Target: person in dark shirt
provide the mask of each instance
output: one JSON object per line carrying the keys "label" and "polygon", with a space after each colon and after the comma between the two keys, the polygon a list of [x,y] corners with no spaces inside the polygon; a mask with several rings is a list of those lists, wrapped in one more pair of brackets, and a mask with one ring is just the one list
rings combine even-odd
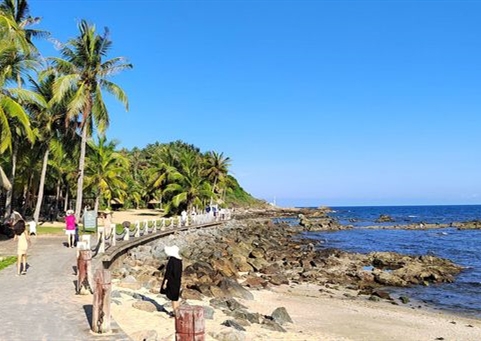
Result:
{"label": "person in dark shirt", "polygon": [[182,259],[179,254],[179,250],[178,246],[174,245],[170,247],[166,246],[164,250],[168,258],[169,256],[166,268],[160,291],[161,294],[165,294],[172,303],[172,311],[169,315],[175,318],[176,312],[179,306],[179,302],[181,285],[182,269]]}

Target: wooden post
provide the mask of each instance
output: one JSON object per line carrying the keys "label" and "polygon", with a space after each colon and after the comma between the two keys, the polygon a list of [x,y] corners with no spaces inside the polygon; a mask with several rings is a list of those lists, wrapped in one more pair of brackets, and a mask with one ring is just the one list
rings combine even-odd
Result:
{"label": "wooden post", "polygon": [[203,307],[199,306],[185,306],[185,305],[178,308],[176,312],[175,325],[176,334],[175,341],[204,341],[205,331],[204,312]]}
{"label": "wooden post", "polygon": [[78,277],[77,282],[77,286],[76,290],[77,294],[86,294],[85,290],[82,290],[83,287],[87,288],[92,294],[92,287],[93,283],[91,281],[91,250],[80,250],[79,255],[77,261],[77,273]]}
{"label": "wooden post", "polygon": [[93,332],[100,333],[107,333],[111,331],[111,318],[110,307],[111,285],[111,276],[110,271],[102,269],[97,269],[95,276],[95,289],[93,297],[92,329]]}

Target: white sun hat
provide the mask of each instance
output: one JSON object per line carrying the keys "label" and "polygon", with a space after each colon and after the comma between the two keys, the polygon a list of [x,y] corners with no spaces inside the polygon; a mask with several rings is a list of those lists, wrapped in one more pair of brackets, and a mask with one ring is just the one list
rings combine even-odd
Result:
{"label": "white sun hat", "polygon": [[179,247],[175,245],[171,246],[165,246],[164,250],[167,256],[176,258],[180,260],[182,259],[179,253]]}

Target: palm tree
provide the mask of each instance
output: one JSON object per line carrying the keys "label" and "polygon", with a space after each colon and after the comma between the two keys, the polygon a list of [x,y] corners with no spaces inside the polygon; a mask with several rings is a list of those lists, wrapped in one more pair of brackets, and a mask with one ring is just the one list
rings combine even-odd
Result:
{"label": "palm tree", "polygon": [[98,35],[94,26],[82,20],[79,25],[80,35],[76,38],[71,40],[61,48],[61,53],[64,58],[52,58],[54,68],[60,75],[54,85],[54,101],[59,102],[67,96],[69,100],[66,119],[75,122],[79,121],[79,127],[81,138],[80,155],[79,159],[76,203],[75,214],[78,220],[82,207],[83,186],[84,178],[85,159],[87,139],[91,136],[93,130],[97,129],[99,134],[103,134],[109,125],[109,119],[108,112],[103,99],[103,90],[113,95],[125,105],[126,110],[128,110],[128,103],[127,96],[121,88],[106,78],[126,69],[132,68],[131,64],[125,62],[125,58],[119,57],[105,61],[101,61],[109,50],[112,43],[108,36],[108,32],[106,29],[103,35]]}
{"label": "palm tree", "polygon": [[[223,153],[219,153],[212,151],[205,154],[205,174],[213,183],[212,187],[213,189],[213,194],[220,193],[220,190],[217,188],[218,184],[224,182],[224,178],[227,176],[230,165],[231,159],[228,157],[224,157]],[[212,196],[210,205],[212,205]]]}
{"label": "palm tree", "polygon": [[38,83],[34,80],[30,78],[34,91],[44,98],[49,104],[45,107],[34,105],[29,105],[29,110],[32,115],[32,124],[36,127],[37,141],[36,146],[41,155],[42,161],[42,167],[38,189],[37,201],[34,213],[34,221],[38,222],[42,205],[46,176],[51,144],[54,139],[65,138],[68,136],[67,131],[63,131],[62,119],[66,110],[65,105],[50,102],[53,97],[53,86],[55,79],[54,74],[43,79]]}
{"label": "palm tree", "polygon": [[34,17],[30,16],[29,6],[27,0],[4,0],[0,2],[0,12],[12,18],[18,26],[21,31],[23,31],[25,38],[32,48],[33,46],[30,40],[34,37],[45,37],[50,36],[48,32],[40,30],[35,30],[28,27],[39,23],[41,19],[38,17]]}
{"label": "palm tree", "polygon": [[126,195],[125,189],[128,187],[125,181],[125,173],[129,166],[128,159],[121,154],[115,151],[117,143],[116,141],[107,142],[106,137],[100,137],[97,144],[91,140],[88,141],[89,151],[87,155],[85,174],[85,181],[86,187],[93,190],[95,197],[95,211],[98,211],[100,200],[104,198],[110,208],[110,202],[114,197],[123,200]]}
{"label": "palm tree", "polygon": [[63,136],[63,140],[57,139],[53,139],[50,145],[51,157],[48,162],[49,167],[52,169],[51,175],[56,182],[56,193],[55,208],[59,207],[60,200],[62,197],[64,201],[63,208],[63,212],[70,208],[68,205],[71,188],[70,184],[75,182],[78,174],[76,162],[75,160],[79,154],[78,146],[79,144],[74,139]]}
{"label": "palm tree", "polygon": [[172,211],[175,207],[178,211],[181,206],[186,208],[189,212],[195,206],[202,206],[205,200],[210,196],[212,189],[208,181],[203,175],[204,168],[202,168],[201,155],[190,150],[184,150],[179,156],[180,167],[176,171],[169,174],[169,183],[162,194],[172,194],[173,196],[171,202],[167,207],[168,211]]}
{"label": "palm tree", "polygon": [[[37,51],[31,40],[32,37],[39,36],[48,36],[47,32],[29,29],[28,27],[39,22],[40,18],[34,18],[29,15],[29,8],[26,0],[4,0],[0,2],[0,16],[4,17],[1,21],[6,29],[0,31],[3,33],[1,41],[4,48],[1,52],[2,61],[0,61],[2,72],[0,84],[0,88],[4,87],[6,81],[13,79],[17,82],[18,89],[16,94],[20,101],[23,101],[32,95],[22,91],[23,75],[35,68],[38,64],[36,60],[37,55]],[[21,143],[26,132],[29,139],[31,140],[33,136],[28,130],[23,131],[17,131],[12,135],[8,129],[6,134],[6,140],[1,139],[12,148],[12,155],[11,159],[12,165],[10,180],[13,185],[15,181],[16,166],[18,149],[17,144]],[[9,214],[11,210],[11,204],[13,196],[13,188],[6,193],[7,195],[5,215]],[[10,125],[15,123],[11,121]]]}

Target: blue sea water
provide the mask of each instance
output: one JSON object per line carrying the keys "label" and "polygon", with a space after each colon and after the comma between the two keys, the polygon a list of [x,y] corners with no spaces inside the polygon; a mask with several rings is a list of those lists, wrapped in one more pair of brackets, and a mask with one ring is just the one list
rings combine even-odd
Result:
{"label": "blue sea water", "polygon": [[414,255],[424,255],[429,254],[449,259],[456,263],[465,267],[454,283],[446,283],[427,286],[420,286],[404,289],[393,289],[394,293],[404,294],[438,308],[460,312],[481,318],[481,230],[459,230],[450,227],[439,229],[417,230],[387,229],[367,229],[363,227],[377,225],[388,225],[374,222],[382,213],[390,216],[395,219],[394,225],[418,223],[440,223],[445,224],[475,220],[481,220],[481,205],[457,206],[405,206],[361,207],[332,207],[333,211],[330,215],[345,225],[353,225],[355,229],[330,232],[306,232],[305,236],[313,239],[322,240],[325,247],[333,247],[349,251],[367,253],[374,251],[392,251]]}

